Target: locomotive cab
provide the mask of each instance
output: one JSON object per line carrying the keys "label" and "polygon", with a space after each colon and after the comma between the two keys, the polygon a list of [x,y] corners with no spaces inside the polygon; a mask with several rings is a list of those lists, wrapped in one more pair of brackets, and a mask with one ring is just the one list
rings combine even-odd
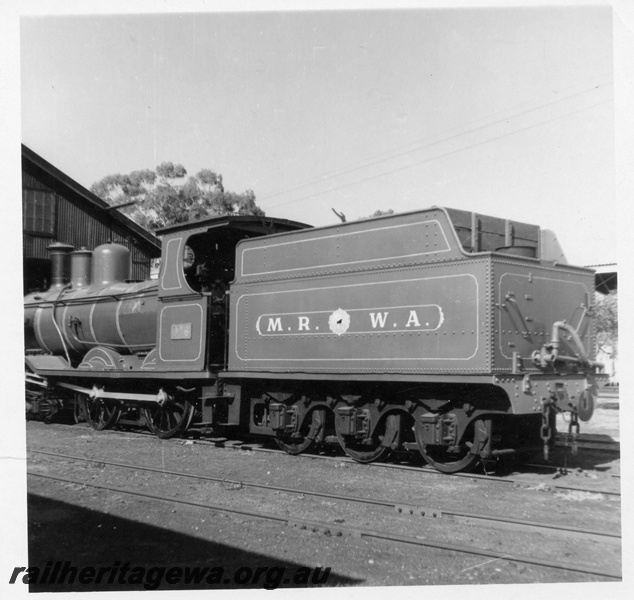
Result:
{"label": "locomotive cab", "polygon": [[155,368],[159,370],[182,371],[219,370],[225,366],[225,345],[227,326],[227,295],[235,270],[235,247],[240,240],[303,228],[307,225],[285,220],[251,216],[224,216],[171,226],[156,232],[162,239],[163,250],[158,282],[158,326]]}

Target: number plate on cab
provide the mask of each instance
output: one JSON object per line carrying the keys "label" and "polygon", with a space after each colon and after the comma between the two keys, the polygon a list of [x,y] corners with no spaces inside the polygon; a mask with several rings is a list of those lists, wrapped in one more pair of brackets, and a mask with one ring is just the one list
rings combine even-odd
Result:
{"label": "number plate on cab", "polygon": [[178,340],[180,339],[187,340],[191,339],[191,329],[192,331],[191,323],[180,323],[176,324],[171,324],[171,333],[170,338],[173,340]]}

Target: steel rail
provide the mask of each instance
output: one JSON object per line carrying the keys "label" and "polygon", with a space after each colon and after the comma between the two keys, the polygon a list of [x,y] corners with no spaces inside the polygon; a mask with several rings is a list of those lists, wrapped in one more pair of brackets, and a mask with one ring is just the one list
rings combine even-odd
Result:
{"label": "steel rail", "polygon": [[318,531],[329,531],[361,538],[365,537],[456,552],[519,563],[574,572],[617,580],[621,580],[622,576],[619,572],[601,570],[589,565],[578,565],[517,555],[510,555],[502,552],[414,537],[397,535],[363,528],[342,527],[338,524],[291,518],[283,516],[228,507],[212,504],[180,499],[172,497],[88,482],[83,482],[60,477],[27,471],[27,475],[54,481],[76,485],[80,487],[88,487],[121,494],[125,494],[138,497],[239,515],[285,523],[291,526]]}
{"label": "steel rail", "polygon": [[[523,467],[528,467],[532,469],[548,470],[553,471],[559,471],[564,473],[565,475],[567,471],[574,471],[578,469],[576,467],[560,466],[542,463],[523,463]],[[603,473],[608,477],[617,479],[621,479],[621,475],[616,473]]]}
{"label": "steel rail", "polygon": [[[382,462],[373,462],[372,468],[378,467],[448,477],[455,477],[480,480],[489,482],[513,484],[523,484],[531,482],[507,478],[503,479],[487,474],[465,472],[451,473],[443,473],[429,466],[414,466]],[[228,449],[280,454],[286,454],[283,450],[274,448],[264,448],[248,444],[227,444],[205,440],[197,440],[196,443],[202,445],[211,445]],[[620,491],[590,489],[569,485],[548,483],[549,487],[560,490],[599,493],[612,496],[622,496]],[[328,460],[353,464],[360,464],[346,456],[327,456],[307,453],[296,456],[306,459]]]}
{"label": "steel rail", "polygon": [[[581,434],[581,436],[577,438],[577,447],[595,450],[601,450],[596,445],[603,445],[611,447],[609,451],[617,453],[621,451],[615,448],[620,448],[620,441],[609,441],[598,439],[594,434]],[[558,433],[556,439],[555,447],[560,448],[570,448],[570,441],[565,433]],[[146,431],[137,431],[136,433],[143,435],[154,435],[150,432]],[[112,429],[107,431],[111,433],[122,433]],[[195,429],[190,429],[189,432],[195,431]]]}
{"label": "steel rail", "polygon": [[[615,440],[612,438],[606,440],[605,437],[609,437],[605,434],[600,434],[584,433],[579,435],[578,440],[579,441],[591,443],[621,444],[619,440]],[[557,433],[557,437],[566,438],[569,434],[562,431]]]}
{"label": "steel rail", "polygon": [[80,461],[138,471],[142,471],[217,483],[228,484],[299,495],[310,496],[391,508],[401,514],[430,518],[477,522],[503,528],[527,531],[544,531],[585,538],[594,538],[600,541],[620,541],[621,534],[600,530],[582,529],[557,523],[541,522],[441,508],[424,507],[395,501],[346,495],[295,488],[277,486],[264,483],[250,482],[200,474],[183,472],[143,465],[138,465],[37,450],[28,450],[32,453],[69,460]]}
{"label": "steel rail", "polygon": [[[600,452],[612,454],[620,455],[621,451],[619,442],[614,444],[603,442],[593,442],[589,442],[577,443],[577,447],[580,449],[590,450],[596,452]],[[562,445],[561,447],[567,447],[567,445]]]}
{"label": "steel rail", "polygon": [[[480,480],[497,483],[518,484],[525,484],[530,482],[514,479],[503,479],[487,474],[481,474],[468,472],[448,473],[443,473],[428,466],[416,466],[379,462],[372,463],[372,468],[379,467],[447,477],[456,477]],[[209,445],[226,449],[288,455],[283,450],[275,448],[266,448],[247,442],[228,442],[198,439],[195,443],[202,446]],[[549,483],[548,486],[553,489],[571,491],[598,493],[611,496],[621,497],[621,491],[591,489],[575,486]],[[303,453],[295,456],[303,459],[326,460],[341,462],[363,466],[347,456],[330,456],[308,453]],[[103,434],[125,435],[131,433],[109,429],[98,433]],[[140,436],[156,438],[152,433],[143,431],[131,432]],[[160,440],[165,442],[170,440]]]}
{"label": "steel rail", "polygon": [[[620,454],[620,441],[613,441],[598,439],[591,437],[584,437],[582,438],[578,438],[576,444],[578,448],[591,450],[595,451],[612,453],[616,454]],[[566,436],[568,435],[562,433],[557,435],[555,445],[555,447],[564,448],[569,448],[571,445],[571,440]]]}

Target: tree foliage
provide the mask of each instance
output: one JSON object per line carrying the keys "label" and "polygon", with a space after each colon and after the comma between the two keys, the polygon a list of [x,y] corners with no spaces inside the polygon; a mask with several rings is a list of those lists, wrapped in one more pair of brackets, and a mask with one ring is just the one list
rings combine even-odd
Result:
{"label": "tree foliage", "polygon": [[595,294],[595,304],[594,308],[595,324],[597,335],[597,340],[599,348],[610,346],[616,351],[618,344],[618,303],[617,292],[614,291],[607,295],[604,295],[599,293]]}
{"label": "tree foliage", "polygon": [[373,213],[365,217],[359,217],[358,221],[359,220],[363,220],[383,216],[391,215],[395,214],[393,209],[389,209],[385,210],[378,209]]}
{"label": "tree foliage", "polygon": [[383,216],[390,215],[394,214],[394,210],[392,209],[385,210],[377,209],[371,216],[372,218],[377,217]]}
{"label": "tree foliage", "polygon": [[240,194],[226,191],[223,184],[222,175],[209,169],[203,169],[195,175],[187,177],[187,172],[183,165],[165,162],[156,167],[154,171],[147,169],[121,174],[108,175],[91,186],[91,191],[111,205],[117,205],[135,201],[132,205],[119,209],[144,228],[151,230],[209,216],[231,214],[264,216],[264,212],[257,206],[254,192],[250,189]]}

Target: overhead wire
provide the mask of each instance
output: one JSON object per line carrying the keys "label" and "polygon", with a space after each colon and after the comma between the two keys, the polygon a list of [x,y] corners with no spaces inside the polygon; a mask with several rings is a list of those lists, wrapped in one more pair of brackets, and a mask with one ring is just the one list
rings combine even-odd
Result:
{"label": "overhead wire", "polygon": [[[315,183],[320,183],[328,178],[342,175],[358,170],[423,149],[430,144],[425,143],[421,146],[421,142],[425,142],[452,132],[455,128],[438,133],[415,143],[414,147],[401,153],[401,149],[413,145],[411,143],[389,151],[372,156],[361,162],[345,168],[325,173],[303,183],[261,196],[259,200],[264,200],[309,186]],[[601,72],[593,81],[593,85],[578,92],[547,103],[542,103],[520,112],[507,113],[526,105],[526,103],[518,105],[498,111],[485,118],[480,118],[464,123],[460,127],[469,127],[483,121],[499,115],[505,115],[504,118],[496,119],[474,129],[483,128],[533,111],[542,109],[593,91],[605,85],[613,83],[612,73],[607,81],[601,80],[609,74]],[[560,90],[565,91],[577,88],[582,84],[577,83]],[[467,129],[454,135],[469,133],[472,129]],[[432,143],[439,143],[445,140],[443,138]]]}
{"label": "overhead wire", "polygon": [[[437,155],[413,162],[403,166],[376,174],[368,177],[343,184],[322,191],[318,191],[304,196],[269,206],[268,208],[274,208],[298,202],[355,185],[376,179],[423,164],[448,156],[456,154],[472,148],[493,142],[531,129],[540,126],[589,110],[608,103],[613,102],[613,98],[560,115],[533,124],[526,127],[520,128],[488,139],[482,140],[466,146]],[[454,136],[441,141],[446,141],[460,136]],[[470,133],[480,128],[478,128],[464,133]]]}
{"label": "overhead wire", "polygon": [[[539,111],[594,91],[608,84],[610,81],[592,86],[581,91],[547,103],[538,105],[520,112],[511,114],[475,127],[438,139],[433,139],[444,135],[445,131],[432,137],[433,141],[427,141],[423,144],[419,144],[412,148],[401,152],[395,152],[383,153],[373,158],[343,170],[338,170],[318,177],[292,187],[259,197],[259,202],[316,184],[325,182],[329,178],[338,177],[415,153],[441,143],[453,140],[465,135],[485,129],[534,112]],[[285,202],[269,206],[271,208],[284,205],[289,202]],[[468,125],[482,121],[482,118],[466,124]],[[316,192],[309,196],[322,194],[327,192]],[[498,111],[496,115],[509,111]],[[374,179],[375,175],[369,178]]]}

